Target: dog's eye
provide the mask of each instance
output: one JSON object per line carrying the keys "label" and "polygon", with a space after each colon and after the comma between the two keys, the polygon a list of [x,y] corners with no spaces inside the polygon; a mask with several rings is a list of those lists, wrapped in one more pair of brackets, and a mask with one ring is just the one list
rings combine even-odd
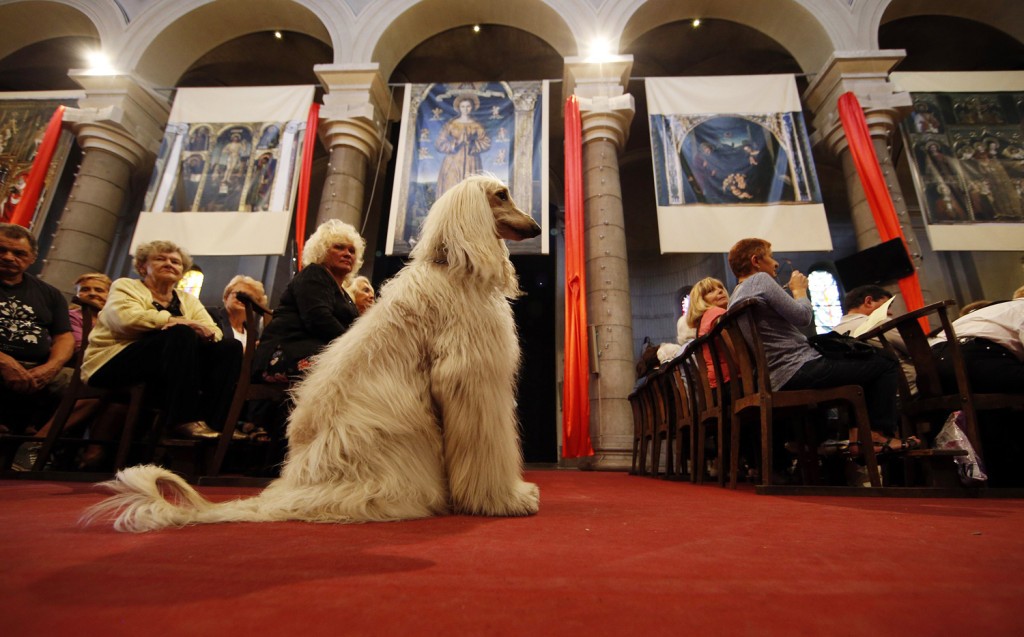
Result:
{"label": "dog's eye", "polygon": [[507,201],[509,197],[507,191],[505,190],[501,190],[496,193],[497,198],[498,198],[503,201]]}

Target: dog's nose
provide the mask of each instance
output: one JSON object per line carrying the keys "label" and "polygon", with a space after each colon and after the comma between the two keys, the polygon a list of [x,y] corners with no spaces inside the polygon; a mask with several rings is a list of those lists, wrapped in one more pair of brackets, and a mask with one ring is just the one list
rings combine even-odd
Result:
{"label": "dog's nose", "polygon": [[540,225],[534,220],[530,217],[531,225],[523,232],[523,238],[526,239],[535,237],[541,234],[542,230]]}

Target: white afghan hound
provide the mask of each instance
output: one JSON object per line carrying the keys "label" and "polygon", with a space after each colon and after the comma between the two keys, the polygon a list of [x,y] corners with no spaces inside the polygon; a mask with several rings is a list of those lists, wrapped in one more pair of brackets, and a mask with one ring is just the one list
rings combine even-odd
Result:
{"label": "white afghan hound", "polygon": [[408,265],[382,288],[381,300],[323,351],[306,377],[294,390],[295,407],[288,422],[289,451],[280,476],[256,497],[212,504],[174,473],[152,465],[131,467],[101,485],[116,493],[88,510],[82,520],[113,516],[116,530],[139,532],[198,523],[297,520],[328,522],[384,521],[421,518],[450,512],[494,516],[524,516],[539,511],[539,487],[523,480],[514,395],[520,352],[509,300],[521,294],[504,239],[521,240],[539,235],[539,224],[515,206],[505,185],[491,176],[473,176],[443,195],[431,208]]}

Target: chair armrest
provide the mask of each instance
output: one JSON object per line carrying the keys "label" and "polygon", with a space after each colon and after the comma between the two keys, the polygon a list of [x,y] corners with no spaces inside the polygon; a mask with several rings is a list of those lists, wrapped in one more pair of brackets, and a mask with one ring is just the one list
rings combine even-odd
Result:
{"label": "chair armrest", "polygon": [[936,312],[941,308],[947,307],[954,304],[954,300],[945,300],[930,304],[916,310],[894,317],[857,337],[860,340],[868,340],[876,337],[910,321],[915,321],[921,317]]}

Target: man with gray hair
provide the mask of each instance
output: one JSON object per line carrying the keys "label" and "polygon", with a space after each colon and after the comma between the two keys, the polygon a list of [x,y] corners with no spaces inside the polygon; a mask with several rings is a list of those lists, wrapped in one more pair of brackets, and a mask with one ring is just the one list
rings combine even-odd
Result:
{"label": "man with gray hair", "polygon": [[71,330],[67,303],[60,291],[26,271],[37,259],[38,247],[35,237],[26,229],[17,225],[2,223],[0,227],[0,404],[4,405],[0,419],[0,430],[16,433],[32,432],[36,426],[44,422],[70,379],[70,371],[64,367],[74,352],[74,340]]}

